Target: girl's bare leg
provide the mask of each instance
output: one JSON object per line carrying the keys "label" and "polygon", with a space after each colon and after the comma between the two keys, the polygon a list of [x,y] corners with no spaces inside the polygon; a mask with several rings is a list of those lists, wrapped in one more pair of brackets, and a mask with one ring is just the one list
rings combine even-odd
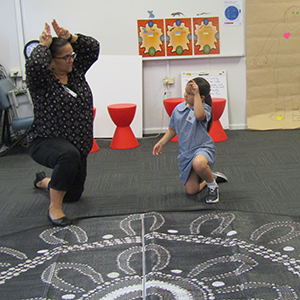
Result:
{"label": "girl's bare leg", "polygon": [[192,195],[195,194],[199,193],[206,185],[206,181],[201,181],[203,182],[199,183],[199,179],[200,179],[196,172],[192,169],[189,176],[187,181],[185,185],[187,193]]}
{"label": "girl's bare leg", "polygon": [[[188,194],[196,194],[200,192],[207,184],[207,182],[212,182],[215,180],[214,179],[210,166],[208,165],[208,161],[206,157],[202,155],[197,155],[194,159],[192,169],[185,185]],[[203,180],[200,184],[199,182],[199,178],[202,178]]]}
{"label": "girl's bare leg", "polygon": [[206,157],[202,155],[198,155],[194,158],[193,163],[193,167],[194,171],[198,174],[198,176],[205,180],[206,182],[210,183],[214,181],[214,178],[210,167],[208,163],[208,161]]}

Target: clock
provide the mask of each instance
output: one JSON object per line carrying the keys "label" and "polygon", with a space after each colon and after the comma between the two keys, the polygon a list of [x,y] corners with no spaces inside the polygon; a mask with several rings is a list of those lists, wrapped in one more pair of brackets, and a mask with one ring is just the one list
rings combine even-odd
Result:
{"label": "clock", "polygon": [[37,40],[32,40],[28,42],[27,42],[25,46],[24,47],[24,54],[26,59],[28,59],[32,51],[39,43],[39,41]]}

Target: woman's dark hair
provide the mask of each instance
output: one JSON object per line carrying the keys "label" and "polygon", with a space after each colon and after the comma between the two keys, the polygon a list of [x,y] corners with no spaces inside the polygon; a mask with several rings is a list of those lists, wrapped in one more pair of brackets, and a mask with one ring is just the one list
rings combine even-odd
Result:
{"label": "woman's dark hair", "polygon": [[68,44],[69,42],[65,39],[60,38],[56,37],[53,37],[52,42],[49,48],[51,52],[52,56],[53,57],[54,57],[60,54],[61,50],[61,48]]}
{"label": "woman's dark hair", "polygon": [[[199,88],[200,96],[204,96],[205,98],[204,102],[210,106],[211,108],[212,106],[212,101],[210,93],[210,85],[208,81],[202,77],[197,77],[193,79],[196,84],[197,84]],[[212,123],[213,117],[212,113],[211,112],[211,117],[207,125],[207,131],[209,131]]]}

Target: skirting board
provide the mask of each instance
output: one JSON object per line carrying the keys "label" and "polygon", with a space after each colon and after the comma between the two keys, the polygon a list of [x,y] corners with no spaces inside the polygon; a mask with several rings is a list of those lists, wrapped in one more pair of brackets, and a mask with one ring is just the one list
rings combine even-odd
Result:
{"label": "skirting board", "polygon": [[[150,134],[165,133],[167,131],[167,127],[164,127],[160,128],[149,128],[143,129],[143,134]],[[229,125],[229,129],[227,130],[244,130],[248,129],[247,124],[235,124],[233,125]]]}

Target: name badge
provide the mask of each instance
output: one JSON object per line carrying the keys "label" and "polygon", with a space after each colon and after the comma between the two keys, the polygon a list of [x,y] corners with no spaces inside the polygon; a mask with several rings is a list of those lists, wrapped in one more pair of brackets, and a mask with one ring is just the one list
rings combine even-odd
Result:
{"label": "name badge", "polygon": [[194,111],[195,110],[190,109],[189,113],[187,117],[187,121],[193,123],[195,118]]}
{"label": "name badge", "polygon": [[73,91],[67,87],[64,86],[64,88],[69,94],[75,98],[77,98],[77,94]]}

